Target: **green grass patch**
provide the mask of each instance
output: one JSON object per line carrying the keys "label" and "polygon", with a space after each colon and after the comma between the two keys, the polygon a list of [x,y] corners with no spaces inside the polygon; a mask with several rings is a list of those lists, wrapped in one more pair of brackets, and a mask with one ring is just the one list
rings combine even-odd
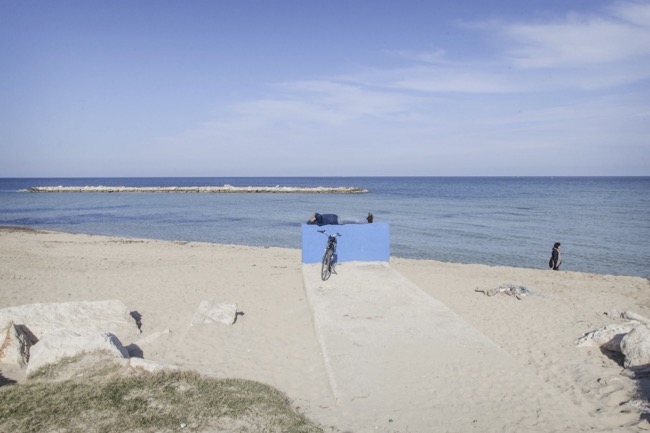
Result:
{"label": "green grass patch", "polygon": [[275,388],[253,381],[238,379],[217,379],[204,377],[194,372],[168,371],[155,374],[127,369],[113,361],[104,359],[84,366],[83,370],[72,368],[80,359],[68,359],[38,372],[21,384],[0,386],[0,432],[24,433],[51,432],[63,433],[162,432],[241,432],[323,433],[322,429],[294,410],[286,396]]}

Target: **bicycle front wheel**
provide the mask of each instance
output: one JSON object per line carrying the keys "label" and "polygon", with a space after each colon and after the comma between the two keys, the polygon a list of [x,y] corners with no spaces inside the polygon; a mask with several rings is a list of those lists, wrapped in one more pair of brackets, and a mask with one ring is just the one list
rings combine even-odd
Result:
{"label": "bicycle front wheel", "polygon": [[331,269],[333,257],[333,250],[331,249],[327,249],[323,257],[322,262],[321,276],[323,281],[327,280],[330,277],[331,273]]}

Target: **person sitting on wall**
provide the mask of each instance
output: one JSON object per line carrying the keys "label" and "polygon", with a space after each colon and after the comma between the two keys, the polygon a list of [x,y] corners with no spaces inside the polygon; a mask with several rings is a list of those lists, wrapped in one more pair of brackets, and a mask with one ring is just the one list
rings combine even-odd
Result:
{"label": "person sitting on wall", "polygon": [[307,224],[316,224],[320,226],[325,225],[355,224],[373,223],[374,218],[372,213],[368,213],[368,215],[365,219],[365,221],[361,220],[353,219],[341,219],[338,215],[334,214],[322,214],[316,213],[311,216],[307,222]]}

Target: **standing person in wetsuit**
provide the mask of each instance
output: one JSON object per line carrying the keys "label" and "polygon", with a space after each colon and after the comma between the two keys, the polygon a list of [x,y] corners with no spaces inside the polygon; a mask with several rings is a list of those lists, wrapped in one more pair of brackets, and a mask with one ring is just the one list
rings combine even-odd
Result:
{"label": "standing person in wetsuit", "polygon": [[549,267],[556,271],[560,269],[559,268],[562,262],[560,252],[560,246],[561,246],[560,242],[556,242],[553,247],[551,258],[549,262]]}

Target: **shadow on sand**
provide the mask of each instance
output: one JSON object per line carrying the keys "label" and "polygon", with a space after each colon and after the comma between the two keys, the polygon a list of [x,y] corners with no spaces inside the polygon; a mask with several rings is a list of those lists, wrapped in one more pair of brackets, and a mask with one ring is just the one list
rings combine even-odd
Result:
{"label": "shadow on sand", "polygon": [[15,380],[13,380],[6,378],[0,371],[0,387],[7,385],[13,385],[17,383]]}

